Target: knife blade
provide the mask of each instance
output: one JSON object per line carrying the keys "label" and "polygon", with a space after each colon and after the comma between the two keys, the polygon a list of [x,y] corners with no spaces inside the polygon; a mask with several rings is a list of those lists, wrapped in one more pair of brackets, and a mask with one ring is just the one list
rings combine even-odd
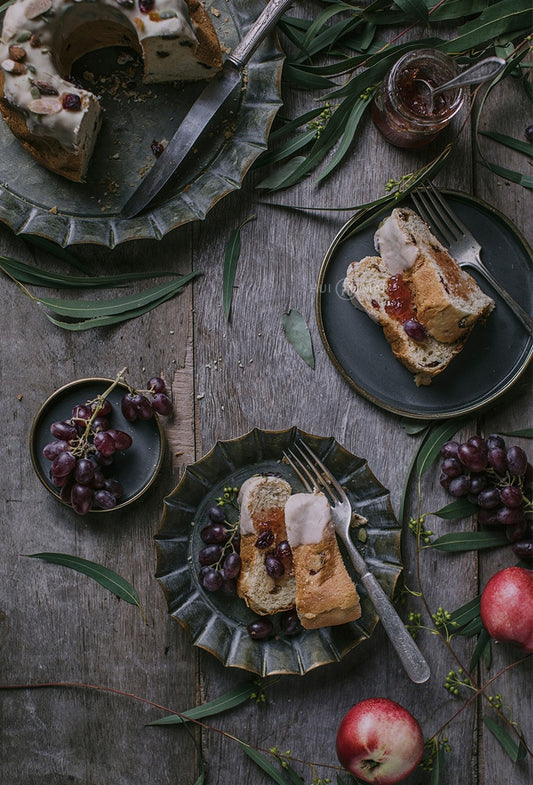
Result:
{"label": "knife blade", "polygon": [[164,150],[130,198],[122,208],[120,214],[122,218],[132,218],[148,206],[178,169],[205,130],[216,118],[235,89],[242,84],[242,76],[244,67],[263,40],[274,27],[283,13],[294,0],[271,0],[256,21],[226,60],[221,71],[210,81],[195,101]]}

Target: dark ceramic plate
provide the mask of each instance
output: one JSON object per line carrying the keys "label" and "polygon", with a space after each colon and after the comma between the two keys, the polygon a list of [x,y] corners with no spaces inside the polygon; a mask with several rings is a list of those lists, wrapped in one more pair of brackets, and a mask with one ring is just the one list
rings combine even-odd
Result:
{"label": "dark ceramic plate", "polygon": [[[517,382],[527,368],[533,354],[533,341],[518,320],[485,280],[475,271],[468,269],[484,291],[496,301],[496,307],[485,325],[474,329],[463,350],[429,386],[416,387],[411,373],[395,359],[381,328],[364,313],[354,308],[343,292],[343,282],[349,262],[374,254],[373,235],[380,221],[350,236],[352,219],[341,230],[333,242],[323,262],[317,290],[316,309],[319,328],[324,345],[335,367],[357,392],[384,409],[410,418],[435,419],[468,414],[493,404]],[[532,252],[524,239],[506,218],[488,205],[467,195],[453,192],[445,192],[451,206],[483,246],[482,257],[487,267],[524,309],[531,312],[531,276]]]}
{"label": "dark ceramic plate", "polygon": [[[132,437],[133,442],[129,449],[115,454],[110,475],[121,483],[124,489],[124,497],[112,510],[92,509],[90,514],[101,514],[116,511],[139,499],[153,483],[161,466],[164,453],[164,433],[159,419],[156,414],[152,420],[129,423],[122,415],[120,406],[122,397],[129,389],[120,383],[114,389],[108,397],[113,406],[113,412],[109,417],[114,428],[124,431]],[[41,482],[54,497],[63,503],[58,490],[51,482],[49,475],[51,463],[43,456],[42,451],[45,445],[55,439],[50,433],[50,425],[54,422],[68,419],[74,406],[92,400],[103,393],[114,381],[110,379],[98,378],[88,378],[72,382],[55,391],[45,402],[35,417],[30,436],[30,449],[33,466]]]}
{"label": "dark ceramic plate", "polygon": [[284,451],[300,436],[316,452],[345,488],[354,510],[367,518],[364,535],[354,528],[354,541],[385,590],[391,597],[402,568],[400,552],[401,530],[392,511],[388,491],[375,479],[364,460],[349,453],[333,439],[313,436],[294,428],[273,432],[256,429],[235,440],[218,442],[204,458],[188,467],[178,486],[164,501],[164,511],[161,526],[155,537],[157,550],[157,578],[165,594],[169,612],[190,634],[193,644],[212,653],[226,666],[240,668],[262,675],[288,673],[301,674],[326,663],[340,660],[348,651],[371,635],[378,618],[348,559],[346,563],[361,596],[362,616],[357,622],[316,630],[304,630],[293,636],[278,635],[265,641],[252,640],[246,630],[247,624],[256,617],[240,599],[206,591],[199,583],[198,551],[203,545],[199,532],[209,522],[207,512],[227,486],[240,487],[246,478],[259,473],[274,472],[288,481],[295,492],[303,490],[301,483],[291,468],[280,460]]}
{"label": "dark ceramic plate", "polygon": [[[151,150],[151,142],[170,138],[206,82],[177,87],[171,84],[142,85],[140,62],[119,64],[124,48],[101,50],[76,63],[76,75],[82,79],[89,71],[94,77],[84,86],[100,95],[105,116],[86,184],[73,183],[42,168],[21,146],[0,118],[0,219],[17,233],[30,233],[48,238],[63,246],[79,243],[95,243],[113,247],[125,241],[143,238],[159,239],[177,226],[195,220],[202,220],[218,200],[239,187],[251,164],[266,147],[268,132],[281,103],[280,84],[283,57],[271,36],[259,49],[249,63],[243,89],[235,94],[226,109],[218,127],[211,129],[195,153],[194,160],[170,182],[151,207],[135,218],[120,219],[120,210],[155,160]],[[207,0],[205,4],[218,34],[223,51],[233,48],[265,6],[260,0],[226,0],[222,3]],[[217,16],[211,13],[210,6],[221,13]]]}

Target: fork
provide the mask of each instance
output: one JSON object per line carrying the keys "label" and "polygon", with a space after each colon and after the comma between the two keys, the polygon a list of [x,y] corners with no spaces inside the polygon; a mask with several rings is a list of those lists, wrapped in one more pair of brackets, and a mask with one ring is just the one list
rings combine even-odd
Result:
{"label": "fork", "polygon": [[349,534],[352,516],[352,507],[344,490],[324,464],[304,441],[300,441],[284,452],[284,456],[309,492],[320,490],[325,494],[330,504],[332,519],[336,532],[343,542],[366,590],[381,620],[382,624],[398,655],[408,676],[416,683],[423,683],[430,678],[430,669],[414,640],[403,623],[385,592],[354,545]]}
{"label": "fork", "polygon": [[478,270],[518,318],[530,335],[533,334],[533,319],[512,297],[494,277],[482,262],[480,255],[482,249],[480,244],[449,206],[442,196],[432,183],[427,182],[411,193],[412,200],[420,215],[428,225],[444,242],[448,247],[450,253],[461,267],[468,266]]}

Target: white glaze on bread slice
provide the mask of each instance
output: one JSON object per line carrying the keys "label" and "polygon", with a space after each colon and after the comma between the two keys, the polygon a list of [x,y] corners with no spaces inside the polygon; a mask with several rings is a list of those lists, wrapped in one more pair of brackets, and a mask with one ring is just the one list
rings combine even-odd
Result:
{"label": "white glaze on bread slice", "polygon": [[[284,509],[292,490],[289,484],[280,478],[272,476],[258,476],[250,478],[243,483],[239,492],[241,545],[240,550],[242,565],[237,585],[238,594],[254,612],[260,615],[269,615],[294,608],[296,588],[291,559],[284,560],[285,573],[279,578],[273,578],[266,572],[265,557],[274,551],[279,542],[287,539],[285,526]],[[273,534],[273,539],[268,548],[258,548],[256,544],[260,535],[270,530]]]}
{"label": "white glaze on bread slice", "polygon": [[296,609],[303,628],[312,629],[352,622],[362,616],[359,599],[355,586],[347,572],[340,552],[331,518],[331,509],[323,493],[304,494],[300,493],[291,496],[285,506],[285,523],[289,542],[292,550],[296,583]]}

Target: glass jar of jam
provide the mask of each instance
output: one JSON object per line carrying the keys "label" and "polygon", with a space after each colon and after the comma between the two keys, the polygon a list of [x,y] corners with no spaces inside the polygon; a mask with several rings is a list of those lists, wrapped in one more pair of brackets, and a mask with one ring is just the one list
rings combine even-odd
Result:
{"label": "glass jar of jam", "polygon": [[436,50],[422,49],[407,54],[400,58],[387,75],[374,98],[371,111],[373,122],[384,137],[395,146],[409,148],[421,147],[428,144],[434,140],[461,108],[463,101],[463,94],[461,88],[453,88],[432,96],[431,92],[424,84],[416,80],[423,80],[433,87],[440,86],[457,75],[454,59]]}

